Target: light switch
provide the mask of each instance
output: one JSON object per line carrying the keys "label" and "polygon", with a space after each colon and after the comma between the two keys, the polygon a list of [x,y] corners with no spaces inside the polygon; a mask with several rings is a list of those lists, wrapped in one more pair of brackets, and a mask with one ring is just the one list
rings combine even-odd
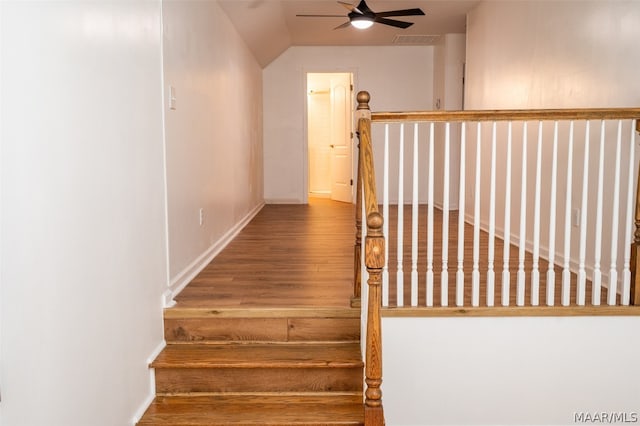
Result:
{"label": "light switch", "polygon": [[171,110],[176,110],[176,98],[175,87],[171,86],[169,88],[169,106]]}

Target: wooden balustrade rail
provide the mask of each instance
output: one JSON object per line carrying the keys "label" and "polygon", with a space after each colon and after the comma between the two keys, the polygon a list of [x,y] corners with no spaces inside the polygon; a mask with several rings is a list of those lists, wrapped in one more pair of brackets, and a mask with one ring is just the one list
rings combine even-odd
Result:
{"label": "wooden balustrade rail", "polygon": [[[365,381],[365,426],[384,426],[381,385],[382,379],[381,310],[382,304],[382,276],[385,265],[385,237],[383,233],[383,217],[378,210],[378,201],[376,197],[376,185],[371,136],[371,122],[434,122],[535,121],[590,120],[636,120],[636,130],[640,133],[640,108],[605,109],[541,110],[463,111],[393,112],[371,112],[369,106],[370,95],[366,92],[360,92],[357,96],[358,105],[356,115],[358,128],[359,148],[357,187],[356,230],[356,238],[354,250],[354,302],[361,299],[361,262],[363,262],[368,273],[367,324],[366,328]],[[631,279],[630,301],[632,305],[640,306],[640,174],[636,180],[635,225],[634,240],[631,245],[631,257],[630,261]],[[366,222],[366,236],[362,253],[362,219],[363,211]]]}
{"label": "wooden balustrade rail", "polygon": [[[496,122],[557,121],[569,121],[578,120],[582,121],[599,120],[603,122],[607,120],[635,120],[635,130],[640,133],[640,108],[592,108],[588,109],[502,110],[429,111],[383,112],[370,112],[370,122],[383,123],[410,123],[426,122],[430,123],[477,122]],[[640,306],[640,274],[635,272],[640,270],[640,257],[638,253],[640,249],[640,174],[636,180],[635,225],[635,232],[631,247],[630,271],[631,275],[629,302],[632,305]]]}
{"label": "wooden balustrade rail", "polygon": [[[640,108],[593,108],[586,109],[506,110],[474,110],[452,111],[422,111],[400,112],[371,112],[371,122],[452,122],[513,121],[522,121],[581,120],[603,120],[626,119],[640,119]],[[637,122],[637,129],[640,133],[640,122]]]}

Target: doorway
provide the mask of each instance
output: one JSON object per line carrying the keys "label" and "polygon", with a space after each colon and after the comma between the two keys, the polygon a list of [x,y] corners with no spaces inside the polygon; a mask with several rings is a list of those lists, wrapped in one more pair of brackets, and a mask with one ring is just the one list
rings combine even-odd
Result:
{"label": "doorway", "polygon": [[313,197],[320,197],[349,203],[353,202],[353,166],[352,156],[353,150],[352,135],[353,77],[352,73],[307,73],[307,112],[308,196]]}

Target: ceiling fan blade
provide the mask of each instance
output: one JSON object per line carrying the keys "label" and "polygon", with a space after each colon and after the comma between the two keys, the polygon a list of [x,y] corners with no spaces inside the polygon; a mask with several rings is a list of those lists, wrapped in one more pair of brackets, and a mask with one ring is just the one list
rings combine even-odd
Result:
{"label": "ceiling fan blade", "polygon": [[414,16],[425,15],[425,14],[421,9],[417,8],[412,8],[414,9],[396,10],[376,13],[377,18],[378,17],[382,17],[403,16]]}
{"label": "ceiling fan blade", "polygon": [[363,14],[364,13],[360,10],[354,5],[346,2],[340,1],[338,0],[337,2],[351,12],[354,12],[359,14]]}
{"label": "ceiling fan blade", "polygon": [[404,29],[409,27],[414,24],[412,23],[403,21],[388,19],[376,16],[373,20],[377,23],[383,24],[399,28],[403,28]]}
{"label": "ceiling fan blade", "polygon": [[351,24],[351,22],[349,21],[346,22],[334,28],[334,30],[345,28],[350,26]]}
{"label": "ceiling fan blade", "polygon": [[296,17],[337,17],[344,18],[347,16],[343,15],[323,15],[305,14],[297,14]]}

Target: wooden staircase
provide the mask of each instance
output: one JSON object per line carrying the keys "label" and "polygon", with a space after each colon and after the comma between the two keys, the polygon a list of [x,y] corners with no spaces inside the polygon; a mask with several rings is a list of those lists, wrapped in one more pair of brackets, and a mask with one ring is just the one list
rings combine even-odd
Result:
{"label": "wooden staircase", "polygon": [[215,425],[233,426],[238,425],[363,425],[363,366],[360,348],[360,311],[352,308],[257,308],[173,308],[165,310],[165,336],[167,346],[150,366],[155,369],[157,397],[137,425],[172,425],[176,426]]}

